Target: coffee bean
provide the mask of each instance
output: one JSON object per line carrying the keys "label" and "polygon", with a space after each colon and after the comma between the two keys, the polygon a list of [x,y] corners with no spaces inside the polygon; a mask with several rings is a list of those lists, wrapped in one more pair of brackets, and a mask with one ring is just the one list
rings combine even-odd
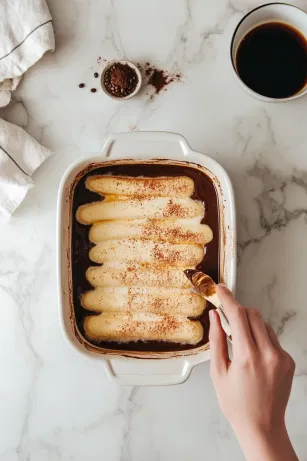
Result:
{"label": "coffee bean", "polygon": [[134,69],[127,64],[115,63],[105,72],[103,82],[105,86],[106,91],[108,91],[111,95],[119,98],[127,96],[135,91],[136,85],[137,85],[138,77]]}

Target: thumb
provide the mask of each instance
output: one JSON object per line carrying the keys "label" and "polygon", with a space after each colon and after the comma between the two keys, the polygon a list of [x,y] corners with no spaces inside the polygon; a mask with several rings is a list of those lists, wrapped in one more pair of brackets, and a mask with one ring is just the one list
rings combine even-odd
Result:
{"label": "thumb", "polygon": [[221,325],[220,319],[218,314],[216,310],[212,309],[209,313],[210,321],[209,340],[210,344],[211,356],[211,375],[220,374],[226,371],[228,367],[229,361],[227,343],[226,335]]}

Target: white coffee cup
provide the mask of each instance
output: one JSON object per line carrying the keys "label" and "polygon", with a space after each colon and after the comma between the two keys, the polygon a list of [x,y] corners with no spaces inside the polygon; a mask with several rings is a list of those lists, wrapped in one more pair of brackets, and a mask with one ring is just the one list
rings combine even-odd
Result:
{"label": "white coffee cup", "polygon": [[297,30],[307,39],[307,13],[300,9],[292,5],[284,3],[271,3],[257,7],[245,15],[238,24],[233,34],[230,49],[231,64],[235,75],[238,81],[248,93],[263,101],[272,102],[282,102],[292,100],[307,94],[307,84],[297,93],[291,96],[284,98],[267,97],[256,92],[246,85],[242,80],[237,70],[236,63],[236,55],[240,44],[243,38],[254,28],[262,24],[273,22],[280,22],[288,24]]}

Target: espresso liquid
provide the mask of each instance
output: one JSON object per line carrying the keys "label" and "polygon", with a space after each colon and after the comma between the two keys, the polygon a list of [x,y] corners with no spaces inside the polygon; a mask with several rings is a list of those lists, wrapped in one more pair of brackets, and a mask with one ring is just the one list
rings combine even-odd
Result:
{"label": "espresso liquid", "polygon": [[[197,267],[211,277],[215,282],[219,282],[219,218],[218,197],[213,183],[209,177],[195,168],[186,166],[159,164],[128,164],[124,165],[115,165],[95,168],[81,178],[75,188],[73,202],[72,243],[72,268],[73,298],[75,314],[78,329],[84,337],[83,321],[85,316],[95,314],[84,309],[80,301],[80,294],[93,289],[85,277],[85,273],[89,266],[99,265],[89,260],[89,252],[93,245],[88,238],[90,226],[80,224],[75,218],[76,211],[79,206],[88,203],[103,200],[101,196],[85,188],[85,181],[88,176],[95,175],[114,175],[135,177],[142,176],[150,177],[167,176],[187,176],[194,180],[195,189],[192,198],[205,203],[205,216],[202,222],[209,225],[213,232],[213,240],[206,247],[206,253],[203,260]],[[101,348],[125,351],[149,351],[154,352],[187,350],[208,343],[209,321],[208,313],[211,307],[210,303],[200,318],[204,331],[203,340],[196,346],[154,341],[144,342],[139,341],[126,343],[102,342],[98,344]]]}
{"label": "espresso liquid", "polygon": [[245,84],[254,91],[264,96],[274,98],[285,98],[290,97],[300,92],[305,86],[307,82],[307,43],[305,37],[297,30],[288,24],[280,22],[270,22],[258,26],[251,30],[242,40],[238,48],[236,56],[236,68],[240,77]]}

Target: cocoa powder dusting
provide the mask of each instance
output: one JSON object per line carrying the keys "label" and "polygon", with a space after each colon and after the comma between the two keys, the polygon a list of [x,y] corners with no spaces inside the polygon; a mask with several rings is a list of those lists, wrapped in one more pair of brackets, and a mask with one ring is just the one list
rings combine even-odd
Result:
{"label": "cocoa powder dusting", "polygon": [[184,218],[185,216],[185,208],[181,205],[177,203],[174,203],[173,200],[169,200],[169,201],[165,209],[163,214],[166,218],[170,217],[175,216],[179,218]]}
{"label": "cocoa powder dusting", "polygon": [[155,313],[159,313],[161,309],[163,306],[163,302],[161,298],[154,298],[154,299],[151,304],[151,306],[153,310]]}
{"label": "cocoa powder dusting", "polygon": [[[162,322],[151,321],[145,322],[136,319],[135,314],[142,301],[142,295],[134,287],[141,287],[144,282],[144,275],[148,282],[148,286],[159,287],[163,281],[163,286],[173,287],[174,279],[173,271],[165,271],[165,256],[171,263],[172,267],[176,267],[176,260],[179,256],[177,251],[169,248],[167,252],[163,251],[163,241],[175,243],[176,239],[181,240],[183,235],[187,237],[187,243],[191,240],[189,232],[193,233],[193,238],[197,239],[197,234],[190,229],[164,229],[160,219],[149,219],[143,231],[145,238],[158,243],[154,250],[157,257],[154,264],[142,264],[134,262],[103,269],[94,274],[94,284],[101,283],[106,274],[114,282],[114,286],[128,286],[127,321],[123,326],[123,335],[128,332],[130,337],[135,337],[135,342],[129,344],[101,342],[97,346],[103,350],[117,350],[129,355],[129,351],[154,352],[159,353],[188,350],[193,350],[195,346],[176,343],[168,343],[164,341],[137,341],[137,334],[135,330],[146,329],[145,336],[161,338],[181,329],[182,325],[172,313],[170,307],[175,305],[173,299],[169,305],[162,296],[149,300],[144,311],[162,313]],[[120,163],[89,168],[79,180],[73,194],[73,217],[79,205],[100,200],[100,196],[86,189],[85,182],[88,176],[100,174],[113,175],[120,178],[127,176],[136,178],[147,177],[150,184],[150,188],[159,190],[161,176],[187,176],[194,180],[195,189],[191,198],[196,201],[205,202],[206,213],[201,223],[211,226],[214,236],[219,236],[217,196],[213,183],[205,174],[194,167],[183,165],[170,165],[163,161],[153,161],[149,164],[133,162],[124,165]],[[76,319],[76,326],[84,337],[83,320],[90,313],[82,307],[81,294],[93,289],[84,275],[89,266],[99,266],[89,260],[89,250],[94,246],[88,239],[88,226],[81,225],[73,218],[72,223],[72,269],[74,312]],[[217,283],[219,278],[218,258],[219,250],[219,239],[215,238],[208,246],[204,259],[196,269],[207,272]],[[166,218],[171,219],[174,214],[185,217],[187,209],[175,199],[168,199],[168,205],[165,210]],[[196,346],[202,346],[207,343],[209,324],[208,313],[211,308],[210,304],[199,319],[204,330],[203,340]]]}
{"label": "cocoa powder dusting", "polygon": [[192,231],[188,229],[184,230],[179,227],[169,228],[165,229],[159,226],[159,220],[158,222],[154,219],[148,219],[146,223],[143,228],[142,234],[142,238],[147,239],[156,239],[164,241],[170,241],[170,240],[174,243],[182,243],[183,241],[190,242],[201,243],[201,238],[197,233]]}

